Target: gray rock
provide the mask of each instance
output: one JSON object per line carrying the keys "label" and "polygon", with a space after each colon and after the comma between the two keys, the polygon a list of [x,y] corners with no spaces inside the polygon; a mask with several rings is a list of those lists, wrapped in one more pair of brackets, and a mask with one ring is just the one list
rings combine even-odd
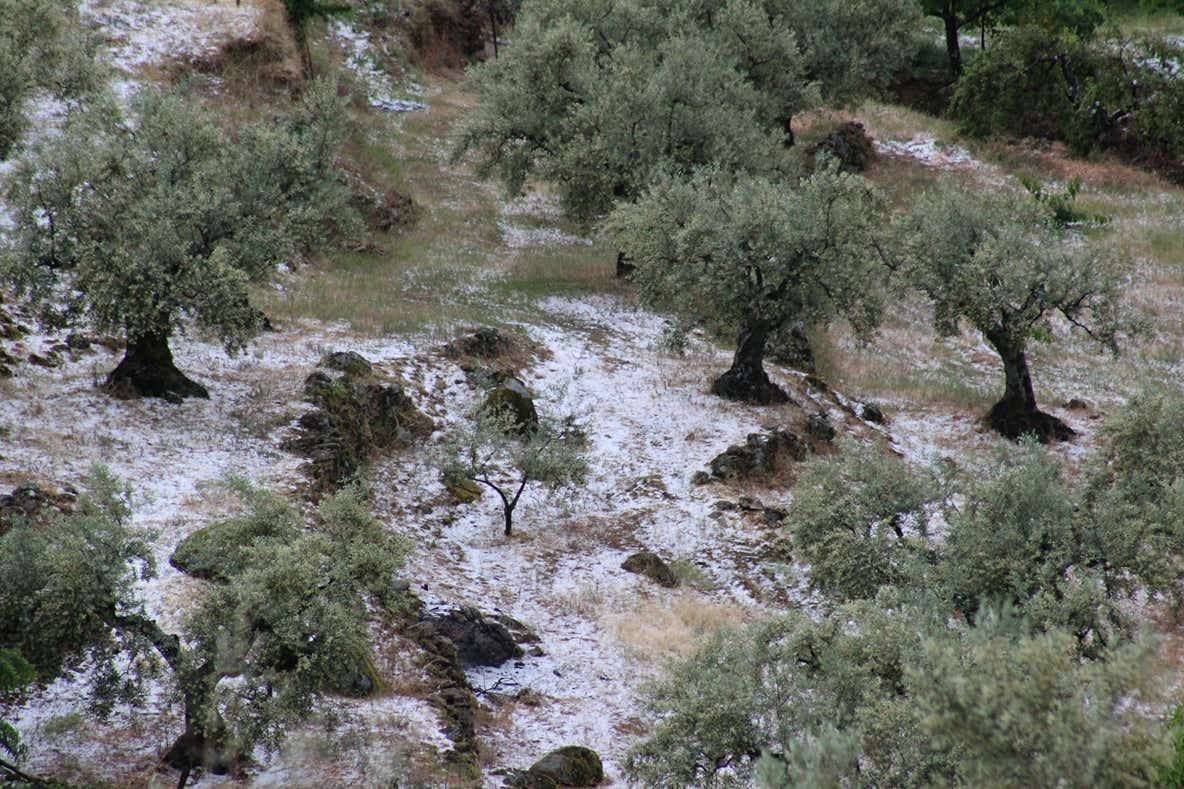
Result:
{"label": "gray rock", "polygon": [[604,780],[604,773],[601,759],[595,751],[581,746],[565,746],[550,752],[537,761],[527,772],[525,777],[529,782],[523,785],[538,789],[549,786],[586,787],[596,786]]}
{"label": "gray rock", "polygon": [[320,366],[341,372],[353,377],[362,377],[372,373],[373,367],[369,361],[356,352],[350,351],[334,351],[327,354],[321,359]]}
{"label": "gray rock", "polygon": [[532,395],[523,382],[513,377],[506,377],[490,390],[483,404],[483,409],[489,412],[506,411],[512,416],[518,429],[524,432],[532,430],[538,425],[538,416]]}
{"label": "gray rock", "polygon": [[824,443],[831,443],[834,439],[836,435],[836,430],[831,424],[825,413],[817,412],[809,416],[807,420],[807,432],[811,439]]}
{"label": "gray rock", "polygon": [[782,429],[775,429],[762,433],[749,434],[744,444],[730,446],[710,462],[711,476],[720,480],[737,479],[772,473],[782,460],[800,462],[806,458],[808,450],[806,443],[797,435]]}
{"label": "gray rock", "polygon": [[678,579],[670,567],[656,554],[647,550],[643,550],[630,555],[621,566],[625,571],[636,574],[643,575],[663,587],[672,588],[678,586]]}
{"label": "gray rock", "polygon": [[498,667],[510,659],[522,657],[524,652],[517,644],[513,635],[507,627],[494,619],[485,617],[479,610],[471,607],[463,607],[440,613],[432,614],[424,618],[423,624],[428,625],[435,633],[451,642],[455,646],[458,659],[463,667],[484,666]]}

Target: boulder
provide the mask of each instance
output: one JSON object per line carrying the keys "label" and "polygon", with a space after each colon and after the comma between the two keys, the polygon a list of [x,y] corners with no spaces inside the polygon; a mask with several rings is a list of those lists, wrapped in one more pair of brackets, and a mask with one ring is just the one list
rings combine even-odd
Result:
{"label": "boulder", "polygon": [[754,476],[769,474],[775,471],[779,463],[785,460],[800,462],[806,458],[808,450],[806,442],[797,434],[778,428],[759,433],[748,434],[744,444],[730,446],[710,462],[711,476],[722,480],[747,478]]}
{"label": "boulder", "polygon": [[71,488],[58,488],[33,482],[26,482],[13,489],[11,493],[0,495],[0,535],[17,523],[37,523],[53,513],[69,513],[74,511],[77,503],[77,492]]}
{"label": "boulder", "polygon": [[599,785],[604,779],[603,766],[599,755],[591,749],[580,746],[564,746],[548,753],[531,766],[524,777],[527,782],[522,785],[539,788],[548,786],[567,787],[589,787]]}
{"label": "boulder", "polygon": [[297,422],[295,435],[284,442],[284,448],[309,458],[304,470],[314,483],[314,493],[341,485],[355,475],[362,465],[381,452],[410,446],[416,438],[428,435],[434,427],[433,422],[417,408],[398,380],[375,378],[370,361],[353,352],[333,352],[322,358],[322,368],[312,372],[304,381],[304,399],[317,408],[302,415]]}
{"label": "boulder", "polygon": [[508,336],[496,328],[488,327],[481,327],[446,344],[443,349],[445,356],[454,359],[469,357],[473,357],[481,359],[494,359],[513,350],[513,342]]}
{"label": "boulder", "polygon": [[330,370],[338,371],[352,377],[363,377],[371,374],[373,370],[372,364],[358,353],[351,351],[334,351],[325,355],[320,362],[320,366]]}
{"label": "boulder", "polygon": [[511,659],[521,657],[525,654],[517,644],[513,635],[506,626],[492,618],[487,618],[474,607],[461,607],[444,612],[429,615],[422,620],[437,635],[446,639],[454,645],[460,664],[466,668],[476,666],[499,666]]}
{"label": "boulder", "polygon": [[513,417],[515,425],[522,432],[533,430],[538,424],[538,416],[532,395],[523,382],[515,377],[505,377],[502,381],[492,388],[487,395],[482,408],[489,412],[506,411]]}
{"label": "boulder", "polygon": [[808,416],[806,427],[809,437],[813,440],[822,443],[828,444],[832,442],[836,436],[836,430],[831,424],[825,413],[817,412]]}
{"label": "boulder", "polygon": [[857,173],[865,171],[875,160],[876,154],[873,142],[862,124],[855,122],[844,122],[811,148],[809,152],[817,167],[825,157],[836,160],[843,171]]}
{"label": "boulder", "polygon": [[642,550],[631,555],[622,563],[621,568],[628,572],[645,576],[661,586],[671,588],[678,586],[678,578],[670,567],[656,554],[647,550]]}

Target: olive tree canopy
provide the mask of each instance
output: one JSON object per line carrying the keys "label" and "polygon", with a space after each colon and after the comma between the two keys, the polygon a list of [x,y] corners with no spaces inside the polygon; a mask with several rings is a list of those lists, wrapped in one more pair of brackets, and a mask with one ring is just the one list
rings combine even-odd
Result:
{"label": "olive tree canopy", "polygon": [[481,102],[463,128],[456,153],[473,152],[481,174],[495,176],[516,193],[530,176],[555,183],[567,210],[579,218],[594,219],[606,213],[616,201],[633,199],[641,193],[659,167],[691,168],[708,164],[756,173],[789,172],[784,146],[792,143],[791,119],[821,101],[847,101],[885,86],[894,72],[908,60],[910,35],[920,11],[912,0],[807,0],[727,0],[721,3],[692,0],[539,0],[524,5],[515,30],[514,43],[497,59],[475,69],[473,81]]}
{"label": "olive tree canopy", "polygon": [[718,170],[706,170],[689,179],[663,177],[634,204],[621,205],[606,223],[610,236],[637,264],[636,278],[645,296],[651,301],[672,306],[691,316],[710,316],[739,329],[733,366],[713,383],[713,391],[723,397],[759,403],[785,402],[786,394],[769,380],[762,363],[769,334],[797,320],[820,325],[840,315],[848,317],[858,333],[866,336],[879,321],[882,273],[876,234],[885,217],[882,198],[862,177],[841,173],[832,164],[794,186],[780,180],[731,176]]}
{"label": "olive tree canopy", "polygon": [[206,396],[205,388],[183,375],[174,365],[168,339],[192,322],[218,336],[229,352],[238,351],[261,326],[262,316],[250,303],[248,285],[271,276],[278,265],[326,242],[333,231],[351,231],[355,215],[348,203],[348,191],[336,174],[333,161],[343,138],[343,109],[331,84],[315,83],[287,116],[227,133],[190,96],[146,90],[138,94],[128,121],[112,105],[96,106],[69,119],[61,135],[46,139],[17,170],[12,196],[17,225],[0,258],[5,275],[30,296],[48,307],[47,317],[60,324],[83,320],[99,331],[120,335],[128,340],[125,358],[107,379],[107,387],[117,393],[170,398]]}

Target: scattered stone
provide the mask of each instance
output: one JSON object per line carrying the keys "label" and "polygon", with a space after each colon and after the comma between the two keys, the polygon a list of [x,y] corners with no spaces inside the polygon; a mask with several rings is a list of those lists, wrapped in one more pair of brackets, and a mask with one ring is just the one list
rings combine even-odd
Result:
{"label": "scattered stone", "polygon": [[694,473],[691,478],[691,484],[697,486],[709,484],[713,481],[713,477],[706,471],[699,470]]}
{"label": "scattered stone", "polygon": [[538,424],[538,416],[532,395],[523,382],[515,377],[507,377],[489,391],[482,408],[490,412],[505,411],[511,415],[517,428],[522,432],[533,430]]}
{"label": "scattered stone", "polygon": [[747,496],[740,496],[736,503],[738,508],[742,510],[751,512],[758,511],[763,511],[764,505],[753,497]]}
{"label": "scattered stone", "polygon": [[1081,411],[1086,411],[1091,410],[1090,404],[1085,400],[1077,398],[1072,398],[1067,402],[1066,407],[1068,410]]}
{"label": "scattered stone", "polygon": [[422,624],[432,629],[435,633],[451,642],[455,647],[458,659],[463,667],[486,666],[497,667],[511,659],[522,657],[524,653],[507,627],[500,622],[482,615],[480,611],[472,607],[461,607],[442,613],[433,614],[423,619]]}
{"label": "scattered stone", "polygon": [[532,789],[542,789],[546,787],[587,787],[596,786],[604,780],[603,766],[599,755],[591,749],[580,746],[564,746],[548,753],[531,766],[523,778],[526,782],[515,785]]}
{"label": "scattered stone", "polygon": [[476,735],[476,719],[477,701],[461,665],[456,647],[453,642],[441,634],[433,622],[423,620],[421,612],[419,620],[404,628],[403,634],[418,644],[424,653],[423,668],[431,679],[433,690],[428,701],[437,708],[445,722],[442,731],[454,745],[445,755],[455,769],[473,778],[472,785],[480,785],[481,770]]}
{"label": "scattered stone", "polygon": [[647,550],[643,550],[630,555],[621,566],[625,571],[636,574],[643,575],[663,587],[672,588],[678,586],[678,578],[670,567],[656,554]]}
{"label": "scattered stone", "polygon": [[777,469],[779,463],[785,460],[800,462],[806,458],[808,450],[807,444],[797,435],[784,429],[776,428],[762,433],[753,433],[748,435],[744,444],[730,446],[724,452],[712,459],[709,465],[712,477],[722,480],[737,479],[769,474]]}

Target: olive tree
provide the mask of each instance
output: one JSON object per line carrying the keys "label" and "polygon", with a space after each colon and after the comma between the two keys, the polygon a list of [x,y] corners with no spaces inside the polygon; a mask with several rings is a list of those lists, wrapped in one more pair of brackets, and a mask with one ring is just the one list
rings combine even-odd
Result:
{"label": "olive tree", "polygon": [[[0,695],[22,689],[33,682],[36,675],[33,666],[15,650],[0,648]],[[0,770],[19,780],[32,780],[19,769],[18,765],[27,751],[16,728],[0,718]]]}
{"label": "olive tree", "polygon": [[532,483],[541,484],[553,492],[582,482],[587,472],[581,437],[575,434],[570,424],[558,423],[545,417],[539,419],[537,425],[524,425],[510,408],[480,407],[444,435],[436,460],[444,481],[450,484],[467,480],[492,490],[501,501],[505,537],[511,535],[514,513],[525,489]]}
{"label": "olive tree", "polygon": [[1027,358],[1030,342],[1052,338],[1052,320],[1057,317],[1109,350],[1117,352],[1117,337],[1126,322],[1120,307],[1123,267],[1121,254],[1095,243],[1078,242],[1057,227],[1049,208],[1017,194],[976,193],[948,183],[921,195],[903,222],[905,267],[913,282],[933,301],[936,330],[945,335],[956,334],[963,320],[980,332],[1002,360],[1005,387],[1003,396],[993,407],[988,418],[994,430],[1013,439],[1032,432],[1042,441],[1067,440],[1075,433],[1062,421],[1038,409]]}
{"label": "olive tree", "polygon": [[305,525],[295,507],[276,506],[271,495],[255,490],[246,504],[275,521],[272,537],[235,546],[239,561],[232,576],[204,588],[186,615],[181,633],[171,633],[146,612],[137,582],[154,574],[150,536],[131,526],[128,490],[102,471],[92,478],[76,514],[63,515],[44,528],[19,524],[0,537],[0,649],[18,649],[35,668],[42,681],[84,669],[92,682],[92,706],[101,713],[117,702],[141,702],[143,681],[163,667],[175,687],[184,711],[184,728],[164,759],[180,771],[182,786],[194,767],[222,771],[237,768],[257,744],[274,747],[290,724],[305,717],[318,697],[337,683],[342,670],[368,652],[367,623],[372,612],[397,603],[390,580],[408,548],[368,513],[357,490],[348,490],[323,503],[311,525]]}
{"label": "olive tree", "polygon": [[76,4],[67,0],[0,0],[0,161],[5,158],[28,126],[28,103],[35,93],[43,91],[53,98],[69,100],[77,99],[97,89],[102,82],[102,70],[93,57],[94,43],[81,29]]}
{"label": "olive tree", "polygon": [[871,332],[879,320],[881,264],[876,234],[884,220],[884,200],[865,180],[830,166],[793,185],[780,180],[731,176],[714,168],[687,179],[663,177],[633,204],[624,204],[607,220],[608,233],[638,267],[635,275],[643,294],[654,303],[670,304],[691,315],[708,315],[739,329],[732,367],[712,383],[712,391],[725,398],[764,404],[786,401],[786,394],[770,380],[762,364],[769,334],[800,320],[816,326],[844,314],[862,336]]}
{"label": "olive tree", "polygon": [[126,337],[126,354],[105,382],[112,392],[174,399],[207,396],[206,389],[177,370],[172,355],[169,338],[192,322],[219,338],[230,353],[240,350],[261,325],[262,314],[250,304],[249,285],[271,277],[277,266],[325,243],[333,232],[353,232],[355,215],[348,203],[348,191],[336,174],[333,162],[343,138],[343,108],[331,85],[317,82],[286,117],[242,127],[233,135],[222,130],[200,104],[180,93],[139,92],[128,121],[113,106],[95,107],[70,119],[61,135],[46,139],[17,170],[12,196],[17,225],[0,258],[5,276],[36,301],[49,306],[47,317],[58,324],[84,319],[97,330]]}
{"label": "olive tree", "polygon": [[825,98],[846,100],[875,89],[908,57],[905,44],[917,12],[912,0],[869,0],[855,4],[830,0],[727,0],[721,4],[685,0],[542,0],[524,5],[516,26],[514,44],[497,59],[476,68],[472,78],[481,102],[462,129],[456,155],[474,152],[480,174],[497,176],[513,193],[519,191],[530,176],[553,182],[570,214],[587,221],[601,217],[618,201],[637,198],[660,166],[691,167],[709,164],[752,172],[790,172],[793,166],[782,150],[792,142],[791,118]]}

